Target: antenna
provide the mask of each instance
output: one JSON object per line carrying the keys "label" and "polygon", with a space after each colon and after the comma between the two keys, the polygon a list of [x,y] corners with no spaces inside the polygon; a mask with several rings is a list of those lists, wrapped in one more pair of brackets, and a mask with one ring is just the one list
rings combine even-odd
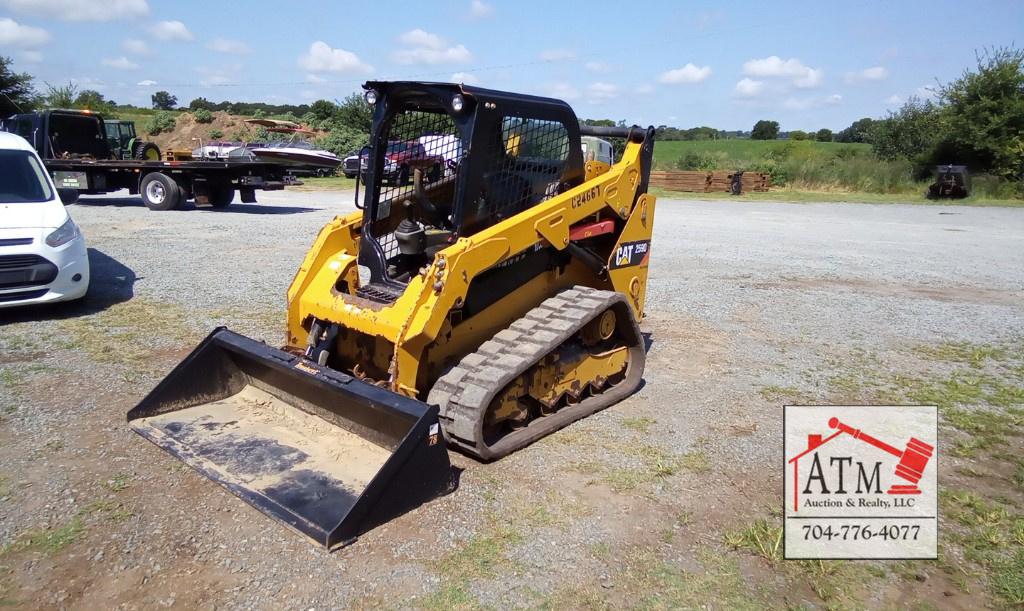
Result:
{"label": "antenna", "polygon": [[6,93],[0,92],[0,95],[2,95],[16,108],[19,113],[23,113],[25,112],[14,100],[9,97]]}

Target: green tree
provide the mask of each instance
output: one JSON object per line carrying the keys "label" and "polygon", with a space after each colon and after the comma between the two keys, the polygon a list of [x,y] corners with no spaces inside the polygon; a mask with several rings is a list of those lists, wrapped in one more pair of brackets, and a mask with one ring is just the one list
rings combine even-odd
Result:
{"label": "green tree", "polygon": [[751,135],[751,139],[758,140],[773,140],[777,138],[779,133],[779,124],[777,121],[765,120],[758,120],[754,126]]}
{"label": "green tree", "polygon": [[212,113],[208,110],[203,108],[199,108],[194,110],[192,114],[197,124],[198,123],[207,124],[212,122],[214,118]]}
{"label": "green tree", "polygon": [[817,131],[815,135],[815,139],[819,142],[833,142],[833,134],[832,130],[826,128],[822,128]]}
{"label": "green tree", "polygon": [[189,104],[189,109],[193,111],[203,109],[203,110],[212,111],[215,105],[203,97],[199,97],[192,100]]}
{"label": "green tree", "polygon": [[94,90],[84,90],[77,95],[73,103],[73,107],[80,109],[87,109],[101,114],[107,118],[113,118],[115,115],[115,105],[112,101],[106,100],[102,94]]}
{"label": "green tree", "polygon": [[810,139],[810,134],[802,130],[793,130],[789,132],[789,139],[795,141],[804,141]]}
{"label": "green tree", "polygon": [[69,81],[66,85],[60,86],[56,86],[46,83],[47,88],[47,92],[44,97],[46,105],[51,108],[65,108],[69,109],[74,106],[74,102],[78,95],[78,86]]}
{"label": "green tree", "polygon": [[332,101],[321,99],[313,102],[310,106],[310,114],[312,115],[313,121],[322,122],[330,120],[334,115],[338,107]]}
{"label": "green tree", "polygon": [[835,141],[845,143],[863,143],[868,142],[871,130],[875,120],[870,118],[863,118],[853,122],[849,127],[838,132],[835,136]]}
{"label": "green tree", "polygon": [[986,51],[977,57],[977,72],[966,70],[960,77],[940,88],[944,140],[938,154],[944,157],[955,156],[955,159],[935,159],[940,163],[956,162],[965,163],[974,169],[989,172],[1008,178],[1019,178],[1024,170],[1024,51],[1005,48]]}
{"label": "green tree", "polygon": [[27,112],[35,108],[38,102],[38,96],[32,84],[33,77],[27,73],[15,73],[12,68],[13,61],[9,57],[0,56],[0,117],[5,117],[22,111]]}
{"label": "green tree", "polygon": [[157,135],[161,133],[169,132],[174,130],[176,126],[176,120],[174,115],[167,111],[160,111],[152,115],[146,122],[144,126],[145,132],[150,135]]}
{"label": "green tree", "polygon": [[224,136],[222,130],[214,128],[209,131],[208,134],[209,138],[213,139],[218,140]]}
{"label": "green tree", "polygon": [[934,103],[913,97],[898,110],[886,118],[873,123],[869,139],[877,156],[885,160],[908,159],[914,162],[919,173],[923,173],[927,165],[931,163],[936,148],[941,138],[940,109]]}
{"label": "green tree", "polygon": [[356,93],[352,93],[337,105],[337,109],[334,116],[337,124],[368,134],[372,126],[373,108],[364,100],[363,96]]}
{"label": "green tree", "polygon": [[152,108],[159,110],[173,110],[177,104],[177,98],[166,91],[158,91],[151,95]]}
{"label": "green tree", "polygon": [[334,153],[340,156],[347,155],[356,151],[368,144],[369,138],[369,131],[360,131],[347,126],[339,125],[330,130],[327,135],[317,139],[316,144],[321,147]]}

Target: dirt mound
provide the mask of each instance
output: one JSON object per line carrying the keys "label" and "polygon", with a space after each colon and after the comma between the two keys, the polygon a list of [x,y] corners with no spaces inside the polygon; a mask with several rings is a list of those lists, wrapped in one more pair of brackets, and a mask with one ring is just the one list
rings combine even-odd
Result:
{"label": "dirt mound", "polygon": [[[183,113],[177,116],[175,130],[154,136],[147,136],[148,139],[156,143],[162,151],[171,150],[192,150],[198,147],[200,140],[204,143],[214,140],[250,140],[253,133],[253,129],[244,122],[244,117],[229,114],[222,111],[212,112],[213,121],[209,123],[198,123],[192,113]],[[210,133],[217,129],[221,135],[215,138]]]}

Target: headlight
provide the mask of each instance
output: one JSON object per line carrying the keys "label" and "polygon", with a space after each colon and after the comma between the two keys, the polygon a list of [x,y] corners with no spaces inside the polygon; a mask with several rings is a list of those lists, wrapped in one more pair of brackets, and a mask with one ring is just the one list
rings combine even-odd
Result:
{"label": "headlight", "polygon": [[78,228],[70,217],[69,217],[65,223],[46,237],[45,242],[51,247],[59,247],[75,239],[79,234]]}
{"label": "headlight", "polygon": [[371,106],[375,105],[377,100],[377,92],[372,89],[368,89],[364,94],[364,98],[367,103]]}
{"label": "headlight", "polygon": [[451,102],[453,110],[456,112],[461,112],[464,106],[464,100],[461,94],[455,94],[453,97]]}

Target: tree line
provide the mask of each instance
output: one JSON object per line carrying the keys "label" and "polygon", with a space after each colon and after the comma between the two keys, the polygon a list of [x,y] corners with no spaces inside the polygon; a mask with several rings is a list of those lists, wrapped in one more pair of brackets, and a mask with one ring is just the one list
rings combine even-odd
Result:
{"label": "tree line", "polygon": [[[935,100],[910,99],[900,109],[880,119],[862,118],[836,133],[828,129],[782,132],[777,120],[759,120],[749,133],[720,130],[705,126],[683,129],[661,124],[655,130],[659,140],[707,140],[748,137],[759,140],[773,140],[784,136],[791,140],[812,140],[870,144],[876,156],[882,160],[910,159],[919,175],[925,175],[934,164],[965,164],[973,170],[1018,180],[1024,175],[1024,52],[1009,47],[978,53],[976,68],[964,70],[960,77],[937,87]],[[339,154],[346,154],[366,144],[373,111],[357,92],[340,101],[318,100],[310,104],[270,104],[259,102],[212,102],[202,97],[193,99],[186,107],[179,107],[177,97],[163,90],[151,95],[152,108],[160,110],[220,111],[251,116],[274,116],[302,122],[322,132],[319,144]],[[80,90],[72,83],[61,86],[47,85],[46,93],[36,93],[31,74],[14,72],[11,59],[0,55],[0,117],[41,107],[87,108],[115,117],[119,106],[94,89]],[[583,120],[594,125],[625,125],[608,119]]]}
{"label": "tree line", "polygon": [[[916,177],[923,178],[930,174],[935,166],[949,164],[966,165],[971,171],[990,174],[1014,181],[1024,180],[1024,52],[1011,48],[986,49],[976,55],[976,67],[964,70],[960,76],[935,88],[934,100],[912,97],[897,110],[880,119],[861,118],[836,134],[823,129],[813,135],[815,140],[870,144],[876,156],[885,161],[907,160],[912,163]],[[780,137],[777,121],[761,120],[755,124],[751,138],[769,140]],[[797,130],[789,133],[789,140],[811,139],[811,134]]]}

